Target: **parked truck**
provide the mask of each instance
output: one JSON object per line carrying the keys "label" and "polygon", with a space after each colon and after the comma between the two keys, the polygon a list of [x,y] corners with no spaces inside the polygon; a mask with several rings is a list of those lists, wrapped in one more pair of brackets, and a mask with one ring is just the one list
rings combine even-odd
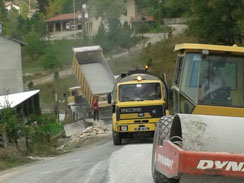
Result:
{"label": "parked truck", "polygon": [[178,54],[172,90],[173,90],[173,102],[175,115],[162,117],[159,122],[155,131],[152,158],[152,173],[155,183],[167,183],[169,182],[182,183],[244,183],[244,143],[243,139],[244,117],[244,47],[215,45],[203,44],[180,44],[175,46],[175,50]]}
{"label": "parked truck", "polygon": [[155,128],[161,116],[168,114],[168,108],[167,89],[166,84],[164,80],[155,75],[149,73],[145,70],[134,70],[136,71],[131,71],[126,74],[122,74],[117,80],[112,93],[108,97],[108,103],[112,103],[113,108],[112,123],[112,131],[113,141],[114,145],[118,145],[122,144],[122,139],[136,136],[137,135],[153,136]]}
{"label": "parked truck", "polygon": [[68,110],[66,111],[68,116],[66,117],[72,121],[72,122],[77,121],[81,119],[85,119],[89,117],[91,117],[92,113],[91,109],[88,104],[85,98],[81,88],[80,86],[76,86],[74,87],[70,87],[68,90]]}
{"label": "parked truck", "polygon": [[107,94],[111,92],[115,83],[115,79],[113,74],[110,68],[103,55],[102,48],[99,46],[90,46],[88,47],[83,47],[73,48],[74,55],[72,68],[79,83],[84,97],[86,99],[89,106],[92,107],[92,104],[95,97],[98,97],[99,104],[99,108],[104,109],[111,107],[107,102]]}

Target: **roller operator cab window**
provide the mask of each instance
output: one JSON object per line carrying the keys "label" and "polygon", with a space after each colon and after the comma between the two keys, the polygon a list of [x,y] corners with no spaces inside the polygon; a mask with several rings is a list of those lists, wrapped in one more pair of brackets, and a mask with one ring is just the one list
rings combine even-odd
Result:
{"label": "roller operator cab window", "polygon": [[244,56],[236,56],[225,54],[212,54],[205,56],[199,53],[186,53],[184,64],[182,79],[180,88],[184,95],[195,103],[197,104],[208,105],[231,106],[242,107],[244,106],[243,98],[244,98],[243,92],[244,84],[243,80],[244,76],[243,74],[244,64]]}
{"label": "roller operator cab window", "polygon": [[162,95],[161,94],[161,88],[160,83],[139,83],[137,84],[132,84],[120,85],[119,88],[119,101],[121,102],[132,101],[136,101],[153,100],[157,100],[161,99]]}

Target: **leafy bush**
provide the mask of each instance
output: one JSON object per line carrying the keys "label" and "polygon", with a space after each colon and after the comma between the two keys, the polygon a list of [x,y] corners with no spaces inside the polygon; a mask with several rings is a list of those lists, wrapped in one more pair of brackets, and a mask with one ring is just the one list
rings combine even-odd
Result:
{"label": "leafy bush", "polygon": [[28,43],[27,46],[24,47],[25,54],[29,55],[32,59],[36,59],[39,55],[41,55],[45,46],[45,42],[41,40],[41,35],[40,35],[37,33],[33,31],[30,32],[30,33],[25,36],[25,41]]}
{"label": "leafy bush", "polygon": [[61,65],[59,61],[57,56],[58,54],[58,53],[55,47],[51,45],[49,46],[45,49],[45,52],[43,58],[42,56],[41,62],[44,69],[55,70],[59,68],[60,68]]}
{"label": "leafy bush", "polygon": [[15,110],[9,107],[6,108],[1,110],[0,113],[2,123],[0,123],[0,127],[1,125],[5,125],[6,129],[7,135],[9,142],[14,143],[16,143],[18,138],[21,137],[22,134],[21,133],[23,130],[23,123],[20,122],[22,121],[19,121]]}
{"label": "leafy bush", "polygon": [[41,116],[31,115],[28,120],[27,126],[27,130],[26,128],[29,137],[32,144],[39,143],[50,143],[50,138],[55,135],[56,135],[61,131],[63,130],[63,126],[61,124],[57,123],[56,118],[55,116],[45,115]]}

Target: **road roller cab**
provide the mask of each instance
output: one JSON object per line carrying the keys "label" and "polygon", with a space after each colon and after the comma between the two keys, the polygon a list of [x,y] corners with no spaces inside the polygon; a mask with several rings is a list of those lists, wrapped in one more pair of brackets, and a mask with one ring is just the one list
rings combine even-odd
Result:
{"label": "road roller cab", "polygon": [[175,46],[175,50],[178,54],[173,85],[174,113],[199,114],[227,116],[235,116],[244,117],[244,71],[244,48],[236,46],[221,46],[201,44],[181,44]]}
{"label": "road roller cab", "polygon": [[152,164],[152,175],[156,183],[180,182],[193,183],[199,182],[204,183],[213,183],[232,182],[230,183],[244,182],[244,143],[243,138],[244,118],[244,48],[236,46],[227,46],[200,44],[180,44],[175,46],[175,50],[178,54],[172,88],[173,96],[173,109],[175,115],[162,117],[157,126],[154,137]]}

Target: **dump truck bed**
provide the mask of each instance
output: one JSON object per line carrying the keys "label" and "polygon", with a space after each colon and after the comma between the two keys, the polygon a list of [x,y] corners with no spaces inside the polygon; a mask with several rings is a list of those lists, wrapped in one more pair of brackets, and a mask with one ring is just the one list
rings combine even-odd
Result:
{"label": "dump truck bed", "polygon": [[112,91],[113,86],[114,82],[114,78],[111,78],[109,73],[107,71],[102,64],[98,63],[94,63],[92,64],[88,64],[80,65],[80,69],[81,69],[83,74],[87,79],[87,81],[89,84],[91,91],[94,95],[105,94],[111,91]]}
{"label": "dump truck bed", "polygon": [[103,55],[102,50],[100,46],[92,46],[90,47],[83,47],[75,48],[73,49],[74,55],[73,65],[73,69],[84,94],[87,100],[89,105],[91,106],[94,98],[94,96],[98,96],[105,95],[108,93],[112,92],[115,81],[114,75],[113,74]]}

